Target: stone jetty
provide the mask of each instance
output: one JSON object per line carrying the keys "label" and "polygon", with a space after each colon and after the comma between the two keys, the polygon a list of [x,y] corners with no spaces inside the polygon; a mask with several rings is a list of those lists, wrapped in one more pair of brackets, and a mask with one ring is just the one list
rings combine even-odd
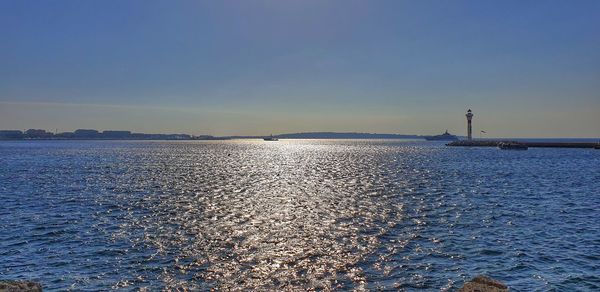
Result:
{"label": "stone jetty", "polygon": [[42,292],[42,286],[38,283],[30,281],[5,280],[0,280],[0,292]]}
{"label": "stone jetty", "polygon": [[465,283],[463,287],[458,290],[458,292],[506,292],[509,290],[507,286],[500,282],[485,276],[480,275]]}
{"label": "stone jetty", "polygon": [[445,144],[448,146],[476,147],[497,147],[499,143],[510,143],[521,144],[530,147],[559,148],[594,148],[598,146],[598,143],[572,142],[529,142],[515,141],[493,140],[460,140]]}

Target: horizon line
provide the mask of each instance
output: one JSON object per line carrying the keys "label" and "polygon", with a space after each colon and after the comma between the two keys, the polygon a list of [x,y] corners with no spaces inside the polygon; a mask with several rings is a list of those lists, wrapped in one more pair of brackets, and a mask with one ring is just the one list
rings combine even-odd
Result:
{"label": "horizon line", "polygon": [[[15,131],[20,131],[23,135],[29,130],[40,130],[44,131],[48,134],[54,135],[74,133],[79,130],[90,130],[98,132],[98,134],[102,134],[105,132],[129,132],[129,134],[156,135],[187,135],[191,137],[203,137],[226,138],[233,138],[248,139],[265,137],[270,135],[258,135],[254,134],[242,135],[216,135],[207,133],[195,135],[182,132],[154,132],[150,133],[142,132],[136,132],[131,130],[117,129],[106,129],[100,130],[88,128],[82,128],[71,131],[49,131],[48,129],[38,128],[30,128],[25,130],[17,129],[0,129],[0,132]],[[297,135],[302,134],[306,135],[313,134],[332,134],[336,135],[345,134],[361,135],[384,136],[409,136],[422,138],[433,135],[394,133],[364,132],[348,131],[339,132],[337,131],[307,131],[305,132],[288,132],[273,134],[272,135],[276,137],[287,135]],[[563,137],[555,136],[533,137],[512,137],[489,136],[485,137],[473,137],[473,140],[506,139],[600,139],[600,137]],[[352,139],[354,138],[281,138],[284,139]],[[363,138],[366,139],[412,139],[409,137],[405,138],[400,137],[396,138]],[[466,138],[466,135],[454,135],[460,138]]]}

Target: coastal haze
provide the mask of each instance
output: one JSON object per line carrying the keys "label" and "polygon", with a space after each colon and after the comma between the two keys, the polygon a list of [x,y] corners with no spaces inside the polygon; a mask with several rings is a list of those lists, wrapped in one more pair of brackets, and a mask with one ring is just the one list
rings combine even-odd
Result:
{"label": "coastal haze", "polygon": [[66,132],[78,129],[121,130],[149,133],[181,133],[222,136],[325,131],[432,135],[445,131],[465,135],[462,114],[469,107],[476,112],[475,133],[484,130],[494,137],[598,137],[600,133],[600,30],[600,3],[596,1],[504,1],[498,2],[462,1],[291,1],[64,1],[0,1],[0,128],[10,130],[38,129]]}

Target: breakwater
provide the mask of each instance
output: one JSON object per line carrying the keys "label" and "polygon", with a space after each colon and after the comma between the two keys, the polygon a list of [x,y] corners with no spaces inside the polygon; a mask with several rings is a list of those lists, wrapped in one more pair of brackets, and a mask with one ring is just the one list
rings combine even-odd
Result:
{"label": "breakwater", "polygon": [[460,140],[445,144],[448,146],[478,147],[497,147],[499,143],[506,142],[525,145],[528,147],[561,148],[596,148],[600,145],[598,143],[582,142],[528,142],[516,141],[494,140]]}

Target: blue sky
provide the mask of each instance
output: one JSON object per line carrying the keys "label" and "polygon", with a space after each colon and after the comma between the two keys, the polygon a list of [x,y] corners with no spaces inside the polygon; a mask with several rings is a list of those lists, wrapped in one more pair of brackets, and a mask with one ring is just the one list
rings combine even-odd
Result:
{"label": "blue sky", "polygon": [[196,134],[263,134],[303,131],[352,131],[431,134],[447,129],[458,134],[465,132],[464,113],[468,107],[475,111],[475,131],[484,130],[491,136],[516,137],[600,137],[600,1],[186,1],[22,1],[0,0],[0,129],[42,128],[63,131],[79,128],[120,129],[149,132],[184,132]]}

